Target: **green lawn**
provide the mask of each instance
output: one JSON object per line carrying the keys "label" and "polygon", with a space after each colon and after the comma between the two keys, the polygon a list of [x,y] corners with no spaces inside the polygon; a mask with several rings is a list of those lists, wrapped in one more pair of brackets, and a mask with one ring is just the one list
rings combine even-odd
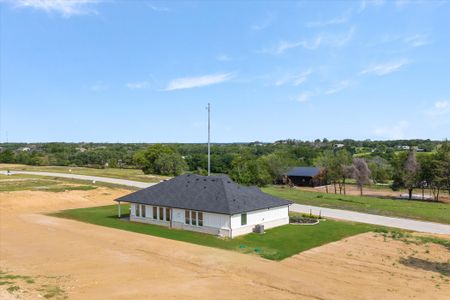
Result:
{"label": "green lawn", "polygon": [[[212,235],[204,234],[181,230],[167,228],[160,226],[137,223],[117,219],[117,205],[67,210],[51,214],[54,216],[72,219],[103,226],[181,241],[212,247],[237,251],[244,253],[253,253],[272,260],[280,260],[306,250],[350,236],[357,234],[379,229],[379,226],[375,226],[357,223],[343,222],[328,220],[313,226],[287,225],[267,230],[266,234],[260,235],[251,233],[247,235],[231,239],[220,238]],[[129,205],[122,204],[122,212],[129,212]]]}
{"label": "green lawn", "polygon": [[402,217],[450,224],[450,204],[418,201],[402,200],[385,199],[373,197],[349,196],[305,191],[284,187],[271,186],[262,189],[263,191],[272,195],[282,198],[288,199],[301,204],[348,210],[388,216]]}
{"label": "green lawn", "polygon": [[29,190],[36,191],[61,192],[71,190],[91,190],[101,186],[112,188],[119,188],[132,190],[136,190],[137,188],[101,182],[96,182],[94,185],[91,181],[73,179],[56,177],[41,176],[24,174],[15,174],[7,176],[0,173],[0,192],[7,192]]}
{"label": "green lawn", "polygon": [[144,182],[158,182],[164,179],[166,179],[169,177],[157,175],[147,175],[143,173],[141,169],[130,169],[108,168],[102,169],[79,167],[57,166],[37,166],[19,165],[15,165],[1,164],[0,170],[23,171],[48,172],[62,173],[97,176],[114,178],[132,180]]}

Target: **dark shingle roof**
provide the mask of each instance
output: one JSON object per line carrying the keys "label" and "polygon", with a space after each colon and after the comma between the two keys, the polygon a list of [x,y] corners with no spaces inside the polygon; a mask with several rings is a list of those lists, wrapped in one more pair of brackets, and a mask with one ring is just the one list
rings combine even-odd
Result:
{"label": "dark shingle roof", "polygon": [[313,177],[319,174],[319,173],[321,169],[318,167],[295,167],[288,171],[287,175],[290,176],[296,176]]}
{"label": "dark shingle roof", "polygon": [[258,187],[248,187],[239,185],[231,180],[228,176],[224,175],[210,176],[203,176],[192,174],[182,175],[130,194],[114,200],[119,201],[177,208],[188,209],[225,214],[229,215],[273,207],[288,205],[292,203],[291,201],[280,199],[264,193]]}

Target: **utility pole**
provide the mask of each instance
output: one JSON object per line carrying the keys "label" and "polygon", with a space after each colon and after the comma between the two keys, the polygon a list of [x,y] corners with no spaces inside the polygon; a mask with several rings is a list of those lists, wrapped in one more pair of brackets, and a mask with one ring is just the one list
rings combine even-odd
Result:
{"label": "utility pole", "polygon": [[209,102],[207,107],[208,113],[208,176],[210,176],[211,161],[210,158],[210,104]]}

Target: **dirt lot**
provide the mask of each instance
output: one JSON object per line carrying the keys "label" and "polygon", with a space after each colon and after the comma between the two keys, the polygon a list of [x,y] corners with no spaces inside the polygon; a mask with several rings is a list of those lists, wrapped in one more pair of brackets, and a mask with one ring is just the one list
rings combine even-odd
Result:
{"label": "dirt lot", "polygon": [[42,214],[61,209],[111,204],[113,199],[130,191],[99,188],[95,190],[54,193],[35,191],[0,192],[0,265],[2,274],[30,276],[16,279],[16,291],[7,291],[7,284],[0,285],[0,299],[18,298],[33,299],[44,296],[56,298],[91,299],[156,298],[173,299],[339,299],[449,299],[450,291],[449,249],[434,244],[420,245],[410,244],[369,233],[353,237],[304,252],[281,262],[269,261],[256,256],[240,254],[235,252],[205,247],[46,216]]}

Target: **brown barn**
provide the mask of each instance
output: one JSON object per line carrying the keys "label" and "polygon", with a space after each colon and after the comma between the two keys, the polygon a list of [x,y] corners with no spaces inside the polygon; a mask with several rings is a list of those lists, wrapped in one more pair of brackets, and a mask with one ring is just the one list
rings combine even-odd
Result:
{"label": "brown barn", "polygon": [[313,187],[323,185],[325,184],[318,178],[322,168],[316,167],[294,167],[287,172],[287,176],[289,180],[293,185],[298,186],[308,186]]}

